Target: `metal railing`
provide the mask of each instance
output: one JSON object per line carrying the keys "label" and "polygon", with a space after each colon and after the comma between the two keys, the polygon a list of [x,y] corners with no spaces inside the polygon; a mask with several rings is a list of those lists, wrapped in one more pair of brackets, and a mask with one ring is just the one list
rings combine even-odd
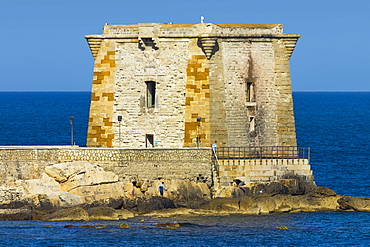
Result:
{"label": "metal railing", "polygon": [[267,146],[255,147],[250,146],[248,147],[218,147],[216,153],[217,159],[221,160],[240,159],[310,159],[310,147],[288,146]]}

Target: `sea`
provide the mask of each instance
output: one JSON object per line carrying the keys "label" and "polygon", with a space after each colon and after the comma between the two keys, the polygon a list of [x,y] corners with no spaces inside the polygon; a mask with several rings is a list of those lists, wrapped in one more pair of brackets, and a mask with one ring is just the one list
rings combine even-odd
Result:
{"label": "sea", "polygon": [[[183,217],[157,218],[141,217],[120,221],[64,222],[18,221],[0,221],[0,246],[370,246],[370,212],[313,212],[311,213],[283,213],[267,215],[241,215],[210,217]],[[309,147],[311,151],[310,162],[317,185],[331,188],[339,194],[360,197],[370,197],[370,92],[294,92],[293,94],[298,145]],[[90,99],[90,92],[0,92],[0,146],[39,145],[68,145],[72,143],[85,147]],[[182,226],[177,229],[164,229],[155,227],[156,223],[178,223]],[[76,228],[86,224],[97,226],[108,226],[104,229]],[[126,223],[130,225],[131,229],[119,229],[118,224]],[[75,228],[63,228],[69,224],[75,224]],[[288,229],[277,229],[282,226]]]}

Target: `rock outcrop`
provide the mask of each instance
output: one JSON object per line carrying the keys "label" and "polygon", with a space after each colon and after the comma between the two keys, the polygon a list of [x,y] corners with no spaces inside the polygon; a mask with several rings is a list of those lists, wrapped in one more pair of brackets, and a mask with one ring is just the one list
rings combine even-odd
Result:
{"label": "rock outcrop", "polygon": [[91,202],[107,198],[120,198],[124,196],[123,183],[118,181],[118,176],[112,172],[106,172],[100,167],[84,161],[80,161],[78,162],[72,162],[53,165],[45,168],[45,173],[56,182],[60,185],[62,191],[70,194],[74,194],[80,197],[82,202]]}
{"label": "rock outcrop", "polygon": [[96,207],[84,209],[85,208],[79,207],[75,207],[64,209],[62,209],[50,214],[44,215],[41,219],[45,221],[80,221],[101,220],[122,220],[134,217],[133,213],[127,210],[116,210],[110,207]]}
{"label": "rock outcrop", "polygon": [[42,217],[42,220],[47,221],[89,221],[89,216],[88,212],[81,207],[74,207],[72,208],[62,209],[51,214],[46,215]]}
{"label": "rock outcrop", "polygon": [[[146,181],[139,178],[132,179],[130,183],[119,181],[118,176],[110,171],[104,171],[101,167],[85,162],[71,162],[47,166],[44,171],[39,177],[25,180],[16,180],[0,186],[0,220],[17,220],[40,219],[53,221],[121,220],[144,214],[148,216],[159,217],[170,217],[176,215],[216,215],[239,214],[259,214],[320,211],[370,211],[370,198],[360,197],[340,196],[330,189],[309,184],[297,178],[292,178],[266,183],[251,183],[244,186],[229,186],[210,189],[206,183],[181,180],[166,180]],[[158,193],[158,186],[164,182],[165,189],[163,197]]]}
{"label": "rock outcrop", "polygon": [[370,198],[360,197],[343,196],[338,200],[339,206],[340,204],[339,209],[343,210],[358,211],[366,211],[370,212]]}

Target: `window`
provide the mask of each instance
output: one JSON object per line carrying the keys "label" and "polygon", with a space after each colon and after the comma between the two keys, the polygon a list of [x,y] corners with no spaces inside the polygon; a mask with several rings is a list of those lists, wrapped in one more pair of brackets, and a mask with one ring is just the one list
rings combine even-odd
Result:
{"label": "window", "polygon": [[249,131],[251,132],[255,131],[255,117],[254,116],[250,116],[249,121]]}
{"label": "window", "polygon": [[146,82],[147,90],[147,96],[146,94],[147,100],[147,107],[151,108],[154,107],[155,107],[156,95],[156,83],[153,81],[148,81]]}
{"label": "window", "polygon": [[246,101],[249,102],[253,101],[254,100],[253,97],[253,82],[246,82]]}
{"label": "window", "polygon": [[150,134],[146,134],[146,138],[145,136],[146,141],[145,146],[146,144],[146,148],[153,148],[154,146],[154,135]]}

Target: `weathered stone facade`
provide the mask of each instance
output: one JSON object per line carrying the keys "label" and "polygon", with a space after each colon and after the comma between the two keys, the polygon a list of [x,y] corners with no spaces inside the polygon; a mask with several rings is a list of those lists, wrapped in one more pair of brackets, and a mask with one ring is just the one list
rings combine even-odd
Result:
{"label": "weathered stone facade", "polygon": [[215,139],[220,146],[296,146],[296,139],[290,76],[289,60],[299,36],[295,34],[283,34],[282,25],[215,24],[209,23],[175,25],[175,24],[144,23],[136,25],[105,25],[103,34],[86,36],[95,61],[87,144],[91,147],[116,147],[135,148],[156,147],[160,148],[209,147]]}

